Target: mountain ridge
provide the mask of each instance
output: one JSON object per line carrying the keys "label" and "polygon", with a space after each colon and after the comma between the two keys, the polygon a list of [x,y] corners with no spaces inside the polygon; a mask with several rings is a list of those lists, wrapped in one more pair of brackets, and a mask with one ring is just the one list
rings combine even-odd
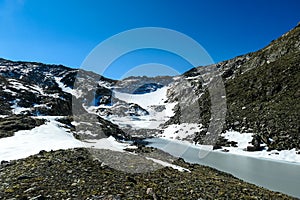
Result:
{"label": "mountain ridge", "polygon": [[[201,144],[202,137],[206,135],[210,117],[210,94],[201,81],[201,76],[208,74],[205,67],[194,68],[175,78],[169,77],[130,77],[119,81],[105,78],[92,72],[67,67],[60,65],[49,65],[37,62],[11,61],[0,58],[0,76],[2,85],[0,114],[5,115],[10,114],[13,106],[17,105],[24,108],[22,112],[33,116],[38,115],[72,116],[77,111],[81,114],[87,114],[80,102],[86,102],[85,107],[103,105],[99,112],[102,118],[114,115],[140,115],[136,113],[143,113],[147,116],[148,111],[138,105],[130,104],[113,97],[113,90],[131,93],[147,88],[157,83],[162,85],[155,86],[147,92],[152,92],[173,82],[169,92],[168,102],[178,102],[178,91],[182,90],[179,82],[184,79],[191,85],[194,95],[187,95],[186,98],[197,98],[202,95],[195,104],[199,111],[195,115],[188,111],[194,108],[190,105],[175,106],[175,115],[166,122],[164,126],[183,123],[199,123],[203,126],[200,132],[195,133],[194,141]],[[299,77],[300,27],[299,25],[272,42],[264,48],[256,52],[252,52],[226,61],[211,65],[217,69],[225,85],[227,106],[226,121],[222,131],[233,130],[244,132],[254,132],[259,139],[258,143],[265,142],[269,149],[276,149],[281,150],[285,149],[300,148],[300,143],[297,138],[300,128],[297,124],[298,116],[297,97],[299,97]],[[81,91],[82,97],[74,96],[71,90]],[[228,146],[228,141],[224,145],[224,140],[220,138],[222,142],[218,142],[217,146]],[[188,112],[190,116],[183,117],[179,110]],[[113,102],[118,108],[105,108],[109,105]],[[25,90],[16,89],[19,85],[25,85]],[[293,113],[289,105],[296,105]],[[271,105],[270,101],[275,101],[276,99],[280,101]],[[283,117],[286,114],[291,114],[290,118]],[[286,96],[295,97],[296,98],[282,98]],[[292,66],[286,68],[287,63]],[[82,92],[90,90],[87,94]],[[8,78],[13,84],[9,84]],[[269,81],[265,81],[266,76]],[[172,92],[173,97],[169,96]],[[290,79],[286,78],[291,75]],[[264,73],[264,76],[259,76]]]}
{"label": "mountain ridge", "polygon": [[[284,158],[283,161],[299,162],[300,143],[299,134],[300,109],[299,105],[300,89],[300,27],[299,25],[263,49],[206,67],[200,67],[192,69],[179,76],[173,77],[130,77],[124,80],[112,80],[92,72],[70,68],[60,65],[50,65],[34,62],[14,62],[0,58],[0,140],[5,142],[2,153],[8,157],[0,163],[1,182],[0,187],[0,196],[4,199],[45,199],[49,198],[112,199],[130,198],[139,199],[181,198],[228,199],[270,198],[283,199],[295,199],[288,196],[246,183],[227,174],[208,167],[187,163],[155,148],[146,147],[143,139],[149,137],[160,137],[187,141],[200,148],[202,144],[208,144],[221,153],[240,151],[245,155],[252,152],[262,158],[273,159]],[[212,104],[210,91],[217,90],[219,85],[213,83],[216,77],[223,81],[226,94],[226,110],[221,109],[219,114],[212,119]],[[38,148],[34,145],[27,148],[28,138],[46,145]],[[24,158],[14,152],[26,153],[32,156]],[[217,128],[208,129],[212,120]],[[145,172],[146,169],[154,172],[133,174],[130,172]],[[15,141],[27,147],[19,146],[14,149]],[[46,147],[57,151],[45,152]],[[288,152],[292,159],[284,157]],[[210,130],[216,131],[211,135]]]}

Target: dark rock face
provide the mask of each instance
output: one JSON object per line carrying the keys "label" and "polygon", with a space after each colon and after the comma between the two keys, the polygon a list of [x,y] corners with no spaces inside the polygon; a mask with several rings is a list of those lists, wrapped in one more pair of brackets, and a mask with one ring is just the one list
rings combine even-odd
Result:
{"label": "dark rock face", "polygon": [[64,93],[58,85],[54,78],[57,77],[61,77],[73,70],[64,66],[48,65],[39,63],[15,62],[4,60],[0,60],[0,81],[1,105],[0,114],[11,114],[11,107],[15,102],[17,107],[28,108],[24,113],[35,116],[36,115],[50,115],[63,116],[71,113],[71,95],[67,93]]}
{"label": "dark rock face", "polygon": [[149,112],[138,105],[136,104],[130,104],[128,111],[128,114],[131,116],[142,116],[149,115]]}
{"label": "dark rock face", "polygon": [[247,146],[247,149],[245,150],[250,151],[260,151],[265,148],[262,146],[261,147],[262,141],[262,140],[260,136],[258,135],[254,135],[252,140],[251,142],[252,146]]}
{"label": "dark rock face", "polygon": [[8,117],[2,118],[0,118],[0,138],[12,136],[14,135],[14,132],[21,130],[28,130],[44,124],[45,120],[34,118],[27,116],[17,115],[13,115]]}
{"label": "dark rock face", "polygon": [[72,119],[70,120],[74,120],[78,125],[74,126],[74,133],[77,139],[83,140],[88,139],[100,139],[112,136],[119,140],[126,140],[130,139],[130,135],[127,134],[123,131],[116,125],[102,118],[97,115],[89,113],[84,113],[80,115],[74,115]]}
{"label": "dark rock face", "polygon": [[116,90],[120,92],[123,92],[133,94],[143,94],[153,92],[160,88],[169,84],[173,81],[173,77],[165,76],[153,77],[149,77],[144,76],[140,77],[129,77],[124,79],[117,82],[116,83]]}
{"label": "dark rock face", "polygon": [[[114,124],[105,120],[98,116],[87,113],[84,106],[96,105],[107,105],[111,104],[112,90],[97,83],[102,82],[109,85],[115,84],[115,81],[103,77],[93,73],[80,70],[76,70],[59,65],[46,65],[41,63],[23,62],[14,62],[2,59],[0,61],[0,115],[6,115],[2,120],[0,117],[1,125],[1,137],[12,136],[15,131],[34,128],[42,123],[37,119],[30,118],[29,116],[70,116],[75,115],[77,120],[82,119],[90,120],[94,125],[87,128],[77,127],[78,130],[89,130],[95,133],[98,138],[113,136],[120,139],[126,139],[127,135]],[[63,87],[71,89],[75,87],[75,89],[83,89],[77,97],[67,92],[63,91]],[[65,125],[73,131],[77,128],[68,123]],[[21,116],[15,117],[13,112],[17,112]],[[138,107],[132,106],[133,109]],[[74,132],[75,136],[78,133]],[[85,136],[81,134],[81,137]]]}
{"label": "dark rock face", "polygon": [[163,85],[158,83],[147,83],[137,88],[133,93],[134,94],[143,94],[153,92],[157,90],[158,89],[163,87]]}
{"label": "dark rock face", "polygon": [[112,90],[109,89],[101,86],[98,86],[96,90],[95,91],[94,98],[93,98],[91,103],[89,104],[94,106],[105,105],[111,105],[112,94]]}

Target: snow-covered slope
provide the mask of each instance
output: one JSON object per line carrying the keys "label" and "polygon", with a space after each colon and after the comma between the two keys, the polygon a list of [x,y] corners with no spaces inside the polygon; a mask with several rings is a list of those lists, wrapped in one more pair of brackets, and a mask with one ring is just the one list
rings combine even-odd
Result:
{"label": "snow-covered slope", "polygon": [[22,130],[15,133],[14,136],[1,139],[0,142],[0,160],[10,160],[24,158],[28,156],[33,155],[39,153],[39,151],[44,150],[48,151],[53,150],[64,149],[78,147],[82,147],[83,145],[78,139],[77,141],[69,131],[68,133],[66,128],[59,127],[63,125],[54,120],[58,117],[42,117],[48,121],[45,124],[32,129],[33,130]]}
{"label": "snow-covered slope", "polygon": [[127,143],[121,143],[117,142],[115,138],[111,136],[95,140],[91,139],[83,141],[78,140],[73,136],[72,132],[61,123],[56,120],[63,118],[60,116],[40,116],[39,119],[45,119],[46,123],[40,126],[34,128],[30,130],[22,130],[15,132],[14,136],[0,139],[0,160],[11,160],[23,158],[39,153],[42,150],[49,151],[53,150],[66,149],[80,147],[103,149],[108,149],[110,150],[123,152],[125,148],[127,148],[131,145]]}
{"label": "snow-covered slope", "polygon": [[[167,103],[167,91],[169,87],[165,86],[153,92],[142,94],[132,94],[113,91],[113,98],[112,102],[115,102],[110,106],[101,105],[98,107],[94,107],[90,108],[91,112],[93,110],[105,109],[116,110],[121,103],[119,102],[126,102],[126,104],[132,105],[138,105],[132,113],[130,110],[126,110],[124,115],[116,114],[112,114],[108,116],[102,116],[121,127],[130,127],[134,129],[159,129],[159,126],[164,124],[169,118],[173,116],[173,108],[175,105],[175,103]],[[127,111],[128,115],[125,115]]]}

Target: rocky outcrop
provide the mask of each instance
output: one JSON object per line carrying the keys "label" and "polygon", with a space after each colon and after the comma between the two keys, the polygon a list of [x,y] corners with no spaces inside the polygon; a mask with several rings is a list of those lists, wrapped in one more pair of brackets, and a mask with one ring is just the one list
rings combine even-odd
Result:
{"label": "rocky outcrop", "polygon": [[29,130],[36,127],[41,125],[45,123],[45,120],[41,119],[33,118],[29,116],[17,115],[13,115],[11,116],[0,118],[0,138],[13,136],[15,132],[19,131],[20,130]]}
{"label": "rocky outcrop", "polygon": [[[278,150],[295,148],[300,149],[300,139],[299,141],[300,127],[299,123],[300,117],[299,110],[300,110],[298,97],[300,85],[300,44],[299,40],[300,36],[300,27],[295,28],[277,40],[274,41],[264,49],[253,54],[251,59],[241,66],[242,72],[234,78],[228,79],[226,82],[227,101],[228,109],[226,120],[226,129],[232,129],[243,132],[253,132],[259,135],[265,142],[269,149],[276,149]],[[267,141],[272,140],[272,142]]]}
{"label": "rocky outcrop", "polygon": [[104,119],[97,115],[89,113],[84,113],[80,115],[75,115],[70,119],[74,121],[73,127],[74,131],[73,132],[76,138],[81,140],[92,139],[100,139],[112,136],[119,140],[128,140],[132,137],[123,131],[116,125]]}
{"label": "rocky outcrop", "polygon": [[[226,119],[223,129],[218,134],[224,131],[232,129],[241,132],[250,132],[260,136],[267,146],[269,150],[274,149],[280,150],[293,148],[300,149],[300,142],[299,138],[300,130],[300,106],[299,102],[300,86],[300,27],[298,26],[293,29],[276,40],[272,41],[271,44],[261,50],[234,58],[211,66],[195,68],[183,74],[179,80],[185,79],[190,86],[186,87],[175,84],[170,90],[169,97],[169,101],[178,101],[180,106],[176,106],[175,115],[165,124],[178,124],[184,122],[201,123],[207,130],[210,125],[211,115],[210,95],[204,77],[210,74],[206,69],[215,68],[218,75],[222,76],[226,92],[226,102],[227,106]],[[206,133],[204,128],[203,131],[195,134],[194,142],[202,143]],[[185,116],[183,113],[191,113]],[[259,146],[253,149],[261,149]],[[216,144],[215,141],[211,144]]]}

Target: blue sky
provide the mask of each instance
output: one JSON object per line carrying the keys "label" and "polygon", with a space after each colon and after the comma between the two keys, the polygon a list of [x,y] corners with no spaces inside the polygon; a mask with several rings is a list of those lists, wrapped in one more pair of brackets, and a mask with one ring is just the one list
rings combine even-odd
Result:
{"label": "blue sky", "polygon": [[[191,37],[204,47],[216,63],[248,52],[255,51],[265,46],[270,42],[297,25],[300,20],[300,0],[253,0],[249,1],[239,0],[212,0],[208,1],[194,0],[148,0],[64,0],[0,0],[0,57],[13,60],[35,61],[53,64],[61,64],[72,67],[80,67],[85,58],[99,43],[116,34],[130,29],[142,27],[162,27],[178,31]],[[181,74],[192,66],[166,52],[151,50],[147,50],[142,53],[138,51],[123,56],[112,65],[111,69],[104,74],[111,78],[119,78],[135,66],[148,63],[158,63],[172,67]]]}

